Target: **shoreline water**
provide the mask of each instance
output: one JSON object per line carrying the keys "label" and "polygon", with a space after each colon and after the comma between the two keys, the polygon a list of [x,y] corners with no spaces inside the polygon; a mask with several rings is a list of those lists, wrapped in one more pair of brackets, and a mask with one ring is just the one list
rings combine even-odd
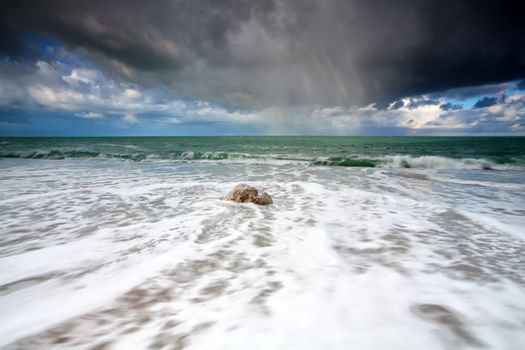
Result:
{"label": "shoreline water", "polygon": [[[490,171],[479,168],[328,167],[303,164],[212,161],[161,161],[123,162],[119,160],[61,159],[0,159],[0,306],[0,349],[93,348],[119,349],[168,348],[208,349],[265,348],[309,349],[358,347],[362,349],[470,349],[484,347],[492,349],[519,349],[525,342],[522,327],[525,320],[525,239],[520,228],[525,227],[525,172],[518,167],[511,170]],[[241,181],[268,191],[275,202],[267,208],[218,200]]]}

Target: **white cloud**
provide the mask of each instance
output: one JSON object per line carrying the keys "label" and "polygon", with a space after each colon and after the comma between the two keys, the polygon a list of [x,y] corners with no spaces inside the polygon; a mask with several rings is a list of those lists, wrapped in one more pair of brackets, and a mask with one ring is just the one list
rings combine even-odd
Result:
{"label": "white cloud", "polygon": [[141,94],[138,90],[129,88],[128,88],[124,90],[123,95],[126,98],[130,100],[134,100],[138,99],[141,95]]}
{"label": "white cloud", "polygon": [[53,88],[48,86],[37,84],[28,88],[29,96],[35,101],[45,106],[68,110],[79,110],[87,107],[91,105],[94,106],[101,105],[102,103],[100,96],[94,95],[89,93],[85,93],[71,89],[59,88]]}
{"label": "white cloud", "polygon": [[76,86],[80,83],[87,84],[94,84],[97,78],[99,78],[99,74],[96,70],[92,69],[80,68],[72,69],[69,75],[62,76],[63,80],[70,85]]}
{"label": "white cloud", "polygon": [[75,115],[82,118],[91,119],[99,119],[104,118],[104,115],[100,113],[92,112],[83,112],[79,113],[76,113]]}
{"label": "white cloud", "polygon": [[36,64],[37,70],[36,74],[40,76],[41,77],[54,77],[56,74],[56,69],[47,62],[43,61],[37,61]]}
{"label": "white cloud", "polygon": [[172,124],[180,124],[182,122],[179,118],[175,117],[170,117],[166,119],[165,118],[164,122]]}
{"label": "white cloud", "polygon": [[131,114],[127,113],[129,114],[125,114],[122,119],[126,122],[131,124],[135,124],[140,122],[139,121],[137,117],[135,115]]}

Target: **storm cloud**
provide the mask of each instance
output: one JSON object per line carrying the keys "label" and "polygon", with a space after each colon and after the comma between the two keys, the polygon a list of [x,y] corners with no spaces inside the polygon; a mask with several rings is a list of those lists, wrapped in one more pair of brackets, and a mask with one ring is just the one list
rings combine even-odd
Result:
{"label": "storm cloud", "polygon": [[216,102],[229,106],[259,110],[275,106],[334,105],[344,106],[388,103],[410,95],[429,93],[455,88],[523,79],[525,71],[525,3],[521,1],[486,1],[389,0],[375,1],[353,0],[289,0],[251,1],[247,0],[161,1],[118,0],[108,1],[38,1],[19,0],[1,2],[0,54],[15,59],[28,51],[27,36],[32,35],[54,38],[97,63],[109,77],[146,87],[159,86],[191,98]]}

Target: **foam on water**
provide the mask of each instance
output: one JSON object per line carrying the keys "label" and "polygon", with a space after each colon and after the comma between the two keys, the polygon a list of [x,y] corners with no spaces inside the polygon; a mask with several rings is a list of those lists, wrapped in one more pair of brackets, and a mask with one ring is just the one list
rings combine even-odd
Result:
{"label": "foam on water", "polygon": [[[84,160],[41,161],[12,159],[1,161],[0,194],[0,347],[7,349],[80,349],[96,347],[110,349],[179,348],[202,349],[386,349],[521,349],[525,341],[525,262],[523,173],[454,170],[309,167],[295,164],[249,164],[202,162],[184,163],[148,162],[136,163]],[[247,182],[270,192],[275,203],[267,207],[226,202],[218,199],[239,182]]]}

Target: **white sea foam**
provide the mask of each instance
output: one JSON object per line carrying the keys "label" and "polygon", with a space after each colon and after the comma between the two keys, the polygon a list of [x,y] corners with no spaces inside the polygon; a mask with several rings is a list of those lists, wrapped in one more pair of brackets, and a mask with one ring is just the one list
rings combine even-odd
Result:
{"label": "white sea foam", "polygon": [[[0,181],[0,346],[9,349],[88,348],[97,346],[118,349],[186,347],[192,349],[348,349],[475,349],[519,349],[525,340],[522,328],[525,317],[525,263],[522,258],[525,242],[516,238],[523,223],[524,193],[516,186],[474,186],[470,181],[513,183],[501,172],[438,171],[434,169],[383,169],[312,167],[288,164],[184,163],[126,163],[120,162],[7,160]],[[239,182],[247,182],[270,192],[275,203],[267,207],[227,202],[218,199]]]}

